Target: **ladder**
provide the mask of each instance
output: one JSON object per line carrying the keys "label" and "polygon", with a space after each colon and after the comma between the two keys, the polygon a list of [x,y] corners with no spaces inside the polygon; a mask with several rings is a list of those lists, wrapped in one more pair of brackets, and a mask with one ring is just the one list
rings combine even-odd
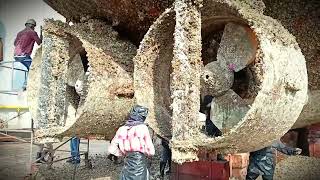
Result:
{"label": "ladder", "polygon": [[[24,69],[16,68],[15,65],[17,63],[21,63],[17,61],[4,61],[0,62],[0,71],[4,70],[5,69],[11,69],[10,76],[6,76],[2,79],[9,78],[11,79],[7,82],[10,82],[10,86],[11,85],[9,89],[0,89],[0,96],[5,95],[5,96],[10,95],[9,97],[5,97],[10,100],[13,95],[15,99],[16,98],[18,98],[16,96],[22,95],[21,90],[14,88],[15,80],[14,78],[15,72],[23,72],[24,77],[23,75],[24,80],[26,80],[28,73],[28,71]],[[21,105],[20,103],[16,104],[14,103],[12,104],[5,102],[0,103],[0,113],[17,112],[17,115],[13,117],[8,118],[4,123],[7,123],[12,120],[29,111],[28,107],[25,105]],[[27,103],[22,103],[25,104]],[[31,125],[30,128],[32,127]]]}
{"label": "ladder", "polygon": [[23,72],[24,80],[27,80],[28,72],[27,70],[19,68],[17,68],[16,69],[15,64],[21,63],[17,61],[3,61],[1,62],[0,63],[0,71],[4,69],[11,69],[10,75],[11,77],[11,88],[8,90],[0,89],[0,94],[18,95],[18,93],[19,89],[16,89],[14,86],[14,78],[15,72]]}
{"label": "ladder", "polygon": [[[31,118],[31,121],[30,130],[18,129],[12,129],[4,128],[0,129],[0,136],[1,134],[0,140],[16,140],[23,143],[30,143],[29,157],[30,161],[30,174],[32,171],[32,157],[33,151],[32,153],[33,139],[33,121]],[[14,78],[15,72],[20,71],[18,72],[23,72],[24,76],[24,80],[26,80],[28,75],[28,71],[24,69],[17,68],[15,67],[15,63],[21,63],[17,61],[3,61],[1,62],[0,63],[0,72],[4,69],[11,69],[10,77],[11,85],[9,89],[0,89],[0,96],[3,95],[17,96],[21,95],[21,90],[15,88],[14,85]],[[18,104],[19,105],[11,104],[9,105],[5,103],[6,104],[0,104],[0,113],[17,112],[17,115],[14,116],[9,118],[3,122],[4,124],[9,122],[9,121],[13,120],[26,113],[29,112],[29,108],[26,106]],[[14,136],[7,134],[10,132],[18,133],[21,132],[26,133],[30,133],[30,142],[24,139]],[[8,66],[8,64],[10,65],[12,66]]]}

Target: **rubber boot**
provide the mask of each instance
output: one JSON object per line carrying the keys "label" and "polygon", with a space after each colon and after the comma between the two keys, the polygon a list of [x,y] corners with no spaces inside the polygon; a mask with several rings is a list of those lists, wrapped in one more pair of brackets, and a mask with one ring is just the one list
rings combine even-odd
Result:
{"label": "rubber boot", "polygon": [[217,160],[220,161],[226,161],[226,160],[222,154],[217,154]]}
{"label": "rubber boot", "polygon": [[168,164],[169,168],[167,172],[166,170],[166,173],[167,175],[171,173],[171,161],[169,161]]}
{"label": "rubber boot", "polygon": [[73,161],[73,160],[74,159],[70,158],[65,162],[70,163],[74,162]]}
{"label": "rubber boot", "polygon": [[163,179],[164,178],[164,174],[166,163],[167,162],[160,162],[160,177]]}

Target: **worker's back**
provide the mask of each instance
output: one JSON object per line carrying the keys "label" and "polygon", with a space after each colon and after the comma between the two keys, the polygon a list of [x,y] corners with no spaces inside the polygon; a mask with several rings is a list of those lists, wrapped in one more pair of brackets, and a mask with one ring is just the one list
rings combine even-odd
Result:
{"label": "worker's back", "polygon": [[257,157],[265,157],[263,156],[273,157],[274,151],[271,147],[272,146],[266,147],[256,151],[250,153],[251,158],[252,156]]}
{"label": "worker's back", "polygon": [[16,39],[14,43],[15,46],[14,55],[19,56],[28,55],[30,56],[32,52],[34,44],[37,40],[38,45],[39,43],[40,45],[41,41],[36,32],[32,29],[27,27],[28,28],[26,28],[18,33]]}

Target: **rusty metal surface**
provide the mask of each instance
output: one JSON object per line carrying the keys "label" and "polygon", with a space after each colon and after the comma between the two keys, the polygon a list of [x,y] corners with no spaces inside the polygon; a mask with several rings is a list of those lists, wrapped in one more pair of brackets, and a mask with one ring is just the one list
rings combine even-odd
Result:
{"label": "rusty metal surface", "polygon": [[[100,21],[92,20],[85,23],[80,23],[73,26],[57,21],[47,21],[44,31],[45,40],[41,51],[46,53],[38,53],[37,61],[32,64],[32,71],[30,74],[28,88],[29,90],[28,103],[37,106],[31,109],[31,113],[36,122],[38,129],[35,134],[39,141],[55,141],[55,138],[64,136],[75,135],[82,137],[93,135],[100,136],[111,139],[119,126],[125,121],[127,114],[133,103],[132,75],[133,67],[132,59],[136,51],[136,47],[131,43],[127,41],[118,39],[118,33],[112,30],[111,27]],[[68,81],[67,74],[73,68],[78,68],[78,66],[70,67],[76,59],[68,57],[69,51],[76,51],[68,44],[72,44],[74,38],[81,42],[83,47],[86,51],[90,67],[83,77],[73,77],[83,81],[83,93],[77,94],[75,87],[66,85]],[[68,56],[65,58],[61,58],[58,54]],[[57,111],[63,109],[63,112]]]}
{"label": "rusty metal surface", "polygon": [[[299,49],[294,37],[287,31],[276,21],[259,13],[254,10],[235,2],[205,1],[201,12],[203,25],[203,33],[209,33],[213,30],[217,19],[221,22],[237,22],[249,24],[251,29],[256,33],[259,44],[259,52],[256,56],[255,64],[251,68],[255,75],[255,81],[258,80],[259,88],[256,88],[257,95],[253,96],[254,101],[247,113],[231,131],[218,138],[209,138],[205,136],[193,137],[187,140],[172,142],[173,152],[173,159],[179,162],[182,162],[196,159],[198,148],[217,149],[223,152],[245,152],[255,150],[268,145],[274,139],[280,138],[293,124],[298,117],[306,101],[307,93],[307,74],[303,55]],[[158,89],[154,84],[157,84],[155,77],[158,76],[156,65],[157,59],[166,62],[169,67],[172,59],[168,54],[174,54],[168,43],[174,39],[172,32],[174,27],[169,24],[175,23],[173,10],[169,10],[162,14],[159,18],[150,28],[148,32],[142,41],[135,60],[134,78],[135,82],[135,93],[137,101],[151,108],[151,114],[150,119],[171,113],[164,104],[160,104],[152,100],[159,88],[163,89],[173,81],[179,81],[179,79],[171,79],[159,85]],[[167,126],[160,126],[152,127],[160,134],[168,135],[166,129],[170,128],[170,124],[164,123]],[[158,118],[153,120],[162,125],[161,121],[168,121],[164,118]],[[170,74],[170,68],[165,72],[160,73],[165,77]],[[166,97],[164,93],[159,96]],[[182,110],[181,113],[189,113]],[[171,90],[171,94],[176,93]],[[156,110],[161,109],[165,111]]]}
{"label": "rusty metal surface", "polygon": [[[84,107],[77,118],[77,122],[69,132],[65,127],[60,134],[102,134],[111,137],[115,130],[124,120],[128,108],[135,101],[151,108],[147,121],[155,132],[163,136],[172,136],[172,118],[174,113],[178,117],[196,117],[193,111],[184,111],[178,107],[172,112],[173,96],[177,97],[177,89],[171,89],[173,83],[179,84],[179,71],[174,71],[179,65],[177,60],[174,64],[172,60],[176,55],[173,48],[180,44],[179,38],[173,36],[176,23],[174,9],[168,9],[161,15],[165,8],[171,6],[172,1],[156,1],[146,0],[142,1],[128,0],[123,1],[83,0],[72,0],[68,1],[58,0],[44,0],[51,6],[71,21],[81,23],[73,28],[72,33],[83,42],[83,46],[88,52],[89,61],[93,68],[88,78],[89,88],[88,97],[84,98]],[[204,38],[211,32],[216,31],[228,22],[249,25],[256,35],[259,43],[259,49],[252,64],[248,66],[252,74],[249,84],[251,102],[249,111],[223,136],[215,139],[200,135],[189,139],[189,141],[178,141],[173,144],[175,149],[174,156],[178,159],[187,160],[196,159],[196,151],[200,148],[217,149],[223,152],[232,151],[251,151],[267,145],[272,140],[278,138],[294,124],[306,102],[307,88],[307,75],[304,58],[294,37],[278,22],[273,19],[262,14],[264,7],[262,1],[254,1],[258,4],[243,1],[206,0],[201,9],[201,34]],[[129,52],[123,47],[114,52],[106,42],[113,43],[124,37],[129,39],[137,45],[145,33],[145,37],[141,41],[137,56],[128,64],[122,62],[121,58],[130,59],[135,55],[134,47],[129,45]],[[112,33],[111,38],[105,35],[98,25],[88,23],[88,19],[100,19],[119,31],[105,31]],[[180,20],[181,27],[186,31],[196,31],[200,29]],[[126,97],[128,93],[134,95],[134,99],[129,99],[127,103],[120,98],[118,104],[113,101],[118,95]],[[177,133],[181,124],[186,131],[191,124],[175,121]],[[181,150],[190,150],[190,157],[182,157]],[[124,80],[118,81],[123,77],[115,75],[120,72],[131,77]],[[200,77],[200,68],[197,67],[193,77]],[[176,98],[176,101],[183,105],[183,101],[187,101],[187,98]],[[118,114],[111,114],[114,109],[122,109]],[[190,9],[186,8],[183,13],[188,14]],[[191,43],[199,38],[192,40],[185,37]],[[118,82],[110,86],[111,81]],[[176,76],[173,80],[172,71]],[[193,49],[193,53],[200,49]],[[152,22],[160,15],[158,19],[153,23]],[[85,26],[83,30],[81,24]],[[134,62],[134,72],[132,66]],[[195,85],[200,88],[199,84]]]}
{"label": "rusty metal surface", "polygon": [[265,14],[274,18],[281,22],[282,25],[291,33],[295,36],[301,50],[305,57],[308,71],[308,79],[309,89],[313,91],[316,90],[320,90],[320,68],[318,68],[320,65],[320,22],[320,1],[316,0],[263,0],[266,5]]}
{"label": "rusty metal surface", "polygon": [[137,45],[149,27],[152,23],[164,10],[166,8],[170,7],[175,0],[93,0],[44,0],[47,4],[57,11],[69,20],[75,22],[79,22],[83,19],[88,18],[101,19],[105,20],[124,33],[128,34],[130,38],[134,40]]}

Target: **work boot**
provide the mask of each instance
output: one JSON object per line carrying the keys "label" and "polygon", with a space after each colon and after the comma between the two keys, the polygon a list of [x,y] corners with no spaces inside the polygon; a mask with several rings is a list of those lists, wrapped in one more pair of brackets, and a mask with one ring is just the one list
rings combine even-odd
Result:
{"label": "work boot", "polygon": [[66,161],[68,163],[75,164],[79,164],[80,163],[80,159],[73,159],[71,158]]}
{"label": "work boot", "polygon": [[70,163],[74,162],[73,161],[73,160],[74,159],[70,158],[65,162]]}
{"label": "work boot", "polygon": [[166,175],[170,174],[171,172],[171,162],[168,162],[169,168],[167,172],[166,170]]}
{"label": "work boot", "polygon": [[80,164],[80,159],[78,160],[74,160],[70,163],[75,164]]}
{"label": "work boot", "polygon": [[220,161],[226,161],[226,160],[222,154],[217,154],[217,160]]}

